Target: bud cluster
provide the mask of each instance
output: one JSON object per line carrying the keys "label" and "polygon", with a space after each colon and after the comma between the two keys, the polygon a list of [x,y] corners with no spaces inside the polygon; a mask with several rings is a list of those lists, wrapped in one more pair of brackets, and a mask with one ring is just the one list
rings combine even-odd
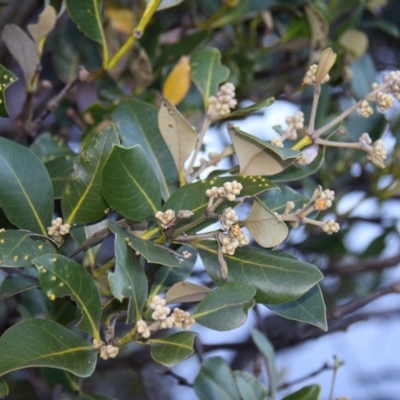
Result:
{"label": "bud cluster", "polygon": [[282,141],[286,139],[292,140],[296,140],[298,136],[298,130],[303,129],[304,127],[304,113],[300,111],[297,112],[291,116],[286,117],[286,123],[288,124],[287,128],[283,131],[282,135]]}
{"label": "bud cluster", "polygon": [[358,112],[362,117],[367,118],[373,114],[373,110],[371,106],[369,105],[368,101],[364,99],[361,103],[361,105],[359,109],[358,108]]}
{"label": "bud cluster", "polygon": [[397,71],[392,71],[388,74],[383,75],[383,82],[385,83],[389,83],[390,87],[390,91],[393,96],[398,100],[400,100],[400,70],[395,70]]}
{"label": "bud cluster", "polygon": [[338,232],[340,228],[339,224],[332,219],[329,219],[321,225],[321,228],[323,232],[329,235],[333,234],[331,233],[336,233]]}
{"label": "bud cluster", "polygon": [[327,189],[325,190],[320,192],[318,196],[318,197],[315,198],[314,202],[314,206],[315,210],[321,211],[326,209],[332,206],[332,202],[334,199],[334,191]]}
{"label": "bud cluster", "polygon": [[158,321],[158,325],[151,325],[151,331],[147,323],[143,320],[139,320],[137,323],[137,332],[144,338],[148,338],[150,335],[152,330],[173,328],[174,327],[178,329],[181,328],[187,330],[196,322],[189,313],[178,308],[175,308],[172,313],[170,308],[166,306],[166,300],[157,295],[152,298],[150,305],[150,309],[154,310],[152,314],[152,318],[154,321]]}
{"label": "bud cluster", "polygon": [[210,119],[214,120],[225,116],[231,113],[231,109],[235,108],[237,104],[237,100],[235,98],[235,87],[233,83],[228,82],[221,86],[220,86],[219,90],[215,96],[211,96],[208,100],[209,105],[207,111],[207,115]]}
{"label": "bud cluster", "polygon": [[387,152],[383,142],[381,139],[379,139],[372,143],[372,139],[370,137],[368,133],[363,133],[359,138],[359,142],[363,144],[363,148],[367,153],[367,159],[381,167],[384,166],[384,161],[387,156]]}
{"label": "bud cluster", "polygon": [[167,229],[175,225],[176,221],[175,215],[175,211],[170,209],[169,209],[164,212],[158,210],[154,217],[156,218],[161,222],[161,226],[163,229]]}
{"label": "bud cluster", "polygon": [[236,196],[240,195],[240,193],[243,187],[242,184],[236,181],[231,181],[233,182],[226,182],[220,187],[213,186],[211,189],[207,189],[206,192],[207,197],[211,198],[215,198],[219,197],[222,198],[226,198],[230,201],[234,201],[236,198]]}
{"label": "bud cluster", "polygon": [[237,247],[243,247],[249,243],[249,238],[239,227],[237,224],[232,226],[228,234],[227,235],[221,234],[219,236],[219,240],[222,246],[221,249],[223,254],[233,255]]}
{"label": "bud cluster", "polygon": [[238,217],[235,210],[230,207],[225,209],[224,209],[220,218],[222,226],[222,230],[227,231],[234,224],[238,221]]}
{"label": "bud cluster", "polygon": [[[302,84],[305,85],[315,85],[316,83],[316,73],[318,68],[318,64],[311,64],[309,68],[304,77],[303,78]],[[323,84],[329,82],[330,78],[329,74],[326,74],[324,78],[322,79],[321,84]]]}
{"label": "bud cluster", "polygon": [[93,339],[93,349],[100,350],[100,358],[106,360],[109,358],[115,358],[119,352],[119,348],[114,346],[110,344],[106,345],[105,343],[98,339]]}
{"label": "bud cluster", "polygon": [[63,219],[59,217],[54,220],[52,220],[52,226],[47,228],[48,234],[53,237],[53,238],[56,242],[61,243],[62,241],[62,236],[64,236],[68,234],[70,230],[70,226],[67,222],[67,224],[63,224]]}

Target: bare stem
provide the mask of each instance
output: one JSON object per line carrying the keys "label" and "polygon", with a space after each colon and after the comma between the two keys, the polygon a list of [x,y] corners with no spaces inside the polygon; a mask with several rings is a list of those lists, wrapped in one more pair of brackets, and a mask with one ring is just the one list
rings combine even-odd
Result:
{"label": "bare stem", "polygon": [[311,111],[308,128],[307,131],[308,135],[312,135],[314,131],[316,115],[319,99],[321,91],[321,85],[317,83],[314,87],[314,92],[312,106]]}
{"label": "bare stem", "polygon": [[204,138],[205,134],[207,130],[211,124],[211,119],[207,116],[206,116],[203,122],[203,124],[198,138],[197,141],[195,149],[189,162],[189,164],[185,174],[186,181],[190,183],[194,180],[194,176],[190,177],[191,172],[193,168],[195,161],[202,145]]}

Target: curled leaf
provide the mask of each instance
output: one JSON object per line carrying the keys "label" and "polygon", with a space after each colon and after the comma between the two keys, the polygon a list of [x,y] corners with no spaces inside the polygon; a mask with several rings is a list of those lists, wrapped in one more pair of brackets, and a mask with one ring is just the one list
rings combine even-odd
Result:
{"label": "curled leaf", "polygon": [[329,72],[333,66],[336,60],[337,56],[337,54],[330,48],[326,48],[321,54],[317,69],[315,78],[316,82],[316,84],[321,84],[324,78]]}

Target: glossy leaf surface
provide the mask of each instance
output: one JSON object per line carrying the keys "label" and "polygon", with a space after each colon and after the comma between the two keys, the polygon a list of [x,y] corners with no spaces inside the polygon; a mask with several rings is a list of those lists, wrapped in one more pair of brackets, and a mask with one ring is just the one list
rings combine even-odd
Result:
{"label": "glossy leaf surface", "polygon": [[151,346],[151,355],[154,360],[167,367],[172,367],[190,357],[194,353],[193,346],[194,338],[196,334],[192,332],[179,332],[169,336],[161,338],[151,339],[148,341]]}
{"label": "glossy leaf surface", "polygon": [[316,285],[303,295],[297,299],[287,303],[271,305],[265,304],[270,310],[285,318],[307,323],[314,325],[325,331],[327,330],[326,309],[322,293],[319,285]]}
{"label": "glossy leaf surface", "polygon": [[8,112],[6,102],[5,94],[5,90],[12,84],[18,80],[18,78],[11,72],[3,66],[0,63],[0,84],[2,88],[0,92],[0,117],[4,117],[2,118],[8,117]]}
{"label": "glossy leaf surface", "polygon": [[267,398],[268,391],[266,387],[257,379],[251,374],[243,370],[236,370],[232,373],[236,383],[236,386],[239,392],[242,399],[249,400],[263,400]]}
{"label": "glossy leaf surface", "polygon": [[44,164],[50,177],[53,187],[53,193],[56,200],[61,198],[69,177],[73,170],[73,157],[70,155],[66,155],[49,161]]}
{"label": "glossy leaf surface", "polygon": [[195,380],[194,387],[196,393],[200,400],[242,400],[236,388],[235,381],[229,367],[221,357],[212,357],[207,359],[202,363],[200,371]]}
{"label": "glossy leaf surface", "polygon": [[72,174],[69,177],[62,198],[62,210],[65,221],[71,224],[94,222],[105,217],[105,212],[108,208],[108,204],[104,198],[101,188],[101,171],[111,150],[114,143],[119,143],[118,135],[113,125],[110,125],[95,136],[86,144],[80,155],[75,157]]}
{"label": "glossy leaf surface", "polygon": [[82,377],[87,377],[91,375],[95,369],[97,358],[97,352],[93,350],[92,344],[88,342],[79,336],[53,321],[42,319],[28,319],[14,325],[4,332],[0,339],[0,350],[2,357],[0,365],[0,376],[9,372],[28,367],[49,367],[61,369],[69,371],[75,375]]}
{"label": "glossy leaf surface", "polygon": [[256,301],[263,303],[279,304],[294,300],[298,298],[307,292],[324,277],[319,269],[313,265],[293,258],[279,255],[279,252],[275,252],[248,246],[241,248],[237,248],[233,256],[223,255],[228,265],[228,276],[225,282],[220,275],[219,265],[217,262],[217,244],[197,241],[193,243],[200,255],[204,265],[209,275],[218,285],[222,285],[226,282],[242,282],[252,285],[257,290]]}
{"label": "glossy leaf surface", "polygon": [[95,338],[99,338],[99,330],[101,314],[101,306],[99,289],[90,275],[83,266],[61,255],[56,255],[48,254],[34,259],[33,261],[38,270],[40,283],[42,289],[51,301],[58,297],[70,296],[73,301],[75,301],[82,314],[82,318],[77,325],[77,327]]}
{"label": "glossy leaf surface", "polygon": [[121,101],[111,115],[116,124],[124,147],[132,147],[139,144],[146,154],[148,163],[152,166],[153,171],[157,177],[160,187],[163,199],[166,200],[177,187],[178,177],[177,172],[172,155],[168,150],[167,146],[160,133],[158,126],[158,109],[150,104],[134,99],[127,99]]}
{"label": "glossy leaf surface", "polygon": [[30,150],[25,147],[8,140],[0,137],[0,203],[8,219],[15,225],[22,229],[26,229],[43,235],[47,235],[47,226],[50,226],[53,209],[53,194],[52,185],[48,174],[45,168],[38,158]]}
{"label": "glossy leaf surface", "polygon": [[319,400],[320,398],[320,394],[321,388],[317,385],[308,385],[297,391],[283,398],[285,399],[282,400]]}
{"label": "glossy leaf surface", "polygon": [[149,262],[157,264],[165,265],[171,267],[179,267],[181,264],[181,260],[174,256],[167,248],[139,238],[126,232],[122,229],[118,227],[115,223],[109,221],[109,226],[112,232],[121,236],[132,249],[139,253]]}
{"label": "glossy leaf surface", "polygon": [[215,48],[208,47],[206,48],[197,50],[192,53],[190,63],[191,61],[191,75],[192,79],[198,88],[202,95],[205,106],[207,107],[209,97],[216,95],[220,84],[228,79],[229,73],[229,69],[221,64],[221,53]]}
{"label": "glossy leaf surface", "polygon": [[103,30],[102,17],[103,0],[66,0],[66,3],[69,15],[72,20],[85,35],[92,40],[102,45],[103,51],[103,60],[107,60],[107,45]]}
{"label": "glossy leaf surface", "polygon": [[141,318],[143,308],[147,298],[147,279],[144,271],[133,251],[127,244],[123,236],[116,234],[115,239],[115,256],[116,260],[114,272],[110,272],[108,276],[111,291],[116,298],[122,302],[124,298],[129,298],[129,303],[127,313],[127,324],[132,324]]}
{"label": "glossy leaf surface", "polygon": [[153,218],[155,213],[161,208],[161,197],[158,183],[151,166],[145,153],[139,145],[126,149],[120,146],[114,146],[104,166],[102,173],[102,188],[105,198],[112,207],[123,216],[133,220],[140,221]]}
{"label": "glossy leaf surface", "polygon": [[10,230],[7,230],[0,232],[0,259],[1,261],[0,266],[5,267],[14,268],[25,267],[33,265],[32,259],[38,256],[55,252],[55,246],[43,237],[39,235],[36,235],[26,231]]}
{"label": "glossy leaf surface", "polygon": [[223,331],[234,329],[242,325],[247,320],[247,312],[254,304],[253,299],[256,293],[255,287],[242,283],[229,283],[212,291],[201,301],[193,315],[197,323],[214,330]]}
{"label": "glossy leaf surface", "polygon": [[14,295],[23,291],[38,287],[39,287],[39,282],[36,278],[32,278],[18,274],[10,274],[5,277],[0,286],[0,300]]}
{"label": "glossy leaf surface", "polygon": [[55,136],[49,133],[42,133],[36,138],[29,148],[30,150],[38,156],[43,163],[54,160],[54,159],[66,156],[74,156],[74,152],[70,149],[62,138]]}

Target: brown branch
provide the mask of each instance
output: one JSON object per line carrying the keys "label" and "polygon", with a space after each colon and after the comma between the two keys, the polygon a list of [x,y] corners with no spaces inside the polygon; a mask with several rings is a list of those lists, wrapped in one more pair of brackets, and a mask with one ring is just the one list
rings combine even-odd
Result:
{"label": "brown branch", "polygon": [[68,83],[57,95],[52,98],[46,103],[45,107],[39,115],[31,122],[25,125],[24,130],[28,135],[32,137],[36,137],[38,129],[46,117],[50,114],[56,110],[60,103],[71,90],[78,82],[84,82],[88,79],[88,74],[84,67],[79,67],[77,77]]}
{"label": "brown branch", "polygon": [[400,262],[400,254],[384,259],[373,259],[363,260],[357,263],[345,264],[334,264],[324,271],[324,275],[331,274],[338,274],[341,276],[352,276],[359,273],[370,271],[376,271],[383,270],[387,268],[397,266]]}

